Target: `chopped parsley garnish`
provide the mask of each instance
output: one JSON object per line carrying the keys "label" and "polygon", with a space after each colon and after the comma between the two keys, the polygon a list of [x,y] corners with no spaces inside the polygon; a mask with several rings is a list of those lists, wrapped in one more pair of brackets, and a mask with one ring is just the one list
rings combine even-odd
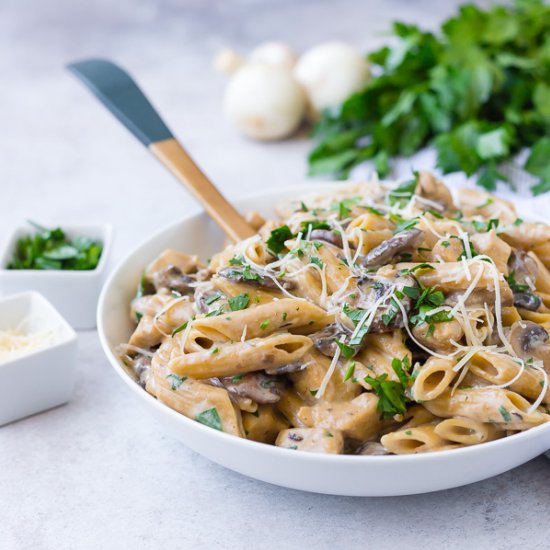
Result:
{"label": "chopped parsley garnish", "polygon": [[315,397],[318,391],[318,389],[310,389],[309,391],[312,396]]}
{"label": "chopped parsley garnish", "polygon": [[365,382],[371,385],[373,390],[379,398],[377,408],[384,418],[390,418],[398,414],[402,414],[406,413],[406,402],[405,389],[401,383],[387,379],[388,375],[385,373],[375,378],[368,376],[364,377]]}
{"label": "chopped parsley garnish", "polygon": [[435,270],[435,268],[431,265],[427,263],[420,263],[413,267],[408,269],[404,269],[400,271],[401,276],[402,275],[411,274],[417,271],[418,270],[428,269]]}
{"label": "chopped parsley garnish", "polygon": [[180,325],[180,326],[173,330],[171,336],[173,337],[180,332],[186,329],[188,325],[189,321],[187,321]]}
{"label": "chopped parsley garnish", "polygon": [[390,191],[387,197],[388,202],[390,206],[398,205],[402,206],[410,201],[415,192],[417,184],[417,177],[401,184],[397,187]]}
{"label": "chopped parsley garnish", "polygon": [[214,407],[202,412],[196,416],[196,420],[201,423],[217,430],[222,431],[222,424],[221,419],[216,408]]}
{"label": "chopped parsley garnish", "polygon": [[242,374],[240,375],[236,375],[231,378],[231,382],[234,383],[238,382],[238,381],[242,380],[243,376]]}
{"label": "chopped parsley garnish", "polygon": [[286,321],[286,320],[288,316],[287,312],[283,312],[282,315],[282,320],[285,321]]}
{"label": "chopped parsley garnish", "polygon": [[270,251],[276,254],[278,254],[285,250],[286,248],[284,243],[288,240],[292,239],[294,236],[288,225],[284,225],[272,231],[271,232],[270,236],[267,240],[266,243]]}
{"label": "chopped parsley garnish", "polygon": [[384,212],[381,211],[373,207],[369,206],[365,206],[366,210],[371,213],[378,216],[384,216]]}
{"label": "chopped parsley garnish", "polygon": [[413,307],[413,313],[409,319],[410,323],[414,325],[418,325],[425,322],[429,324],[427,335],[428,337],[432,335],[435,329],[435,324],[452,320],[452,317],[448,311],[442,310],[434,314],[429,314],[432,310],[443,305],[445,298],[443,292],[434,288],[425,287],[419,282],[421,291]]}
{"label": "chopped parsley garnish", "polygon": [[260,324],[260,329],[264,330],[268,327],[269,323],[269,320],[263,320]]}
{"label": "chopped parsley garnish", "polygon": [[245,261],[243,256],[235,256],[228,261],[229,265],[245,265],[246,262]]}
{"label": "chopped parsley garnish", "polygon": [[355,369],[355,362],[351,362],[347,368],[343,378],[344,383],[345,382],[349,380],[353,377]]}
{"label": "chopped parsley garnish", "polygon": [[408,387],[410,379],[408,372],[410,368],[410,361],[408,356],[404,356],[402,360],[400,360],[397,358],[393,358],[392,361],[391,366],[394,371],[395,372],[404,388]]}
{"label": "chopped parsley garnish", "polygon": [[428,212],[437,219],[444,219],[444,217],[441,213],[437,211],[432,209],[428,209],[427,212]]}
{"label": "chopped parsley garnish", "polygon": [[338,216],[340,220],[346,219],[350,214],[350,209],[346,206],[344,202],[343,201],[339,203],[339,208],[338,212],[339,212]]}
{"label": "chopped parsley garnish", "polygon": [[458,240],[462,246],[462,253],[459,255],[458,260],[469,259],[467,252],[469,250],[470,255],[472,258],[478,255],[478,254],[469,238],[465,239],[468,246],[467,250],[465,241],[458,236],[452,235],[450,237]]}
{"label": "chopped parsley garnish", "polygon": [[215,347],[213,350],[212,348],[211,355],[215,355],[216,354],[220,352],[218,351],[220,351],[218,347]]}
{"label": "chopped parsley garnish", "polygon": [[181,377],[176,374],[172,373],[171,373],[166,376],[166,377],[171,383],[171,390],[176,391],[185,381],[189,377],[185,376]]}
{"label": "chopped parsley garnish", "polygon": [[345,359],[350,359],[354,356],[355,352],[355,348],[351,346],[344,343],[340,341],[336,340],[336,345],[340,348],[341,352]]}
{"label": "chopped parsley garnish", "polygon": [[472,220],[472,224],[474,228],[478,232],[489,232],[493,228],[498,228],[499,224],[499,219],[493,218],[488,221],[484,221]]}
{"label": "chopped parsley garnish", "polygon": [[[143,272],[140,278],[135,297],[134,296],[134,301],[138,300],[146,294],[146,290],[147,284],[145,272]],[[141,312],[136,311],[136,321],[139,322],[143,316]]]}
{"label": "chopped parsley garnish", "polygon": [[224,313],[225,313],[223,305],[217,309],[213,310],[207,314],[206,313],[206,317],[220,316],[221,315]]}
{"label": "chopped parsley garnish", "polygon": [[510,422],[512,419],[511,415],[507,409],[503,406],[499,406],[499,411],[501,415],[505,422]]}
{"label": "chopped parsley garnish", "polygon": [[418,218],[414,218],[412,219],[399,221],[396,226],[394,230],[394,234],[397,234],[403,231],[409,230],[416,226],[419,223],[420,219]]}
{"label": "chopped parsley garnish", "polygon": [[530,287],[526,284],[520,283],[515,279],[515,272],[513,269],[508,276],[505,276],[505,278],[512,291],[517,292],[524,292],[529,291]]}
{"label": "chopped parsley garnish", "polygon": [[445,247],[443,248],[448,248],[450,246],[450,242],[447,240],[445,240],[441,242],[441,246]]}
{"label": "chopped parsley garnish", "polygon": [[494,203],[494,201],[492,198],[488,198],[485,202],[475,207],[478,209],[481,209]]}
{"label": "chopped parsley garnish", "polygon": [[236,311],[246,309],[248,306],[250,301],[250,297],[248,293],[243,293],[229,299],[228,302],[231,311]]}
{"label": "chopped parsley garnish", "polygon": [[301,211],[306,212],[308,212],[309,209],[308,208],[304,202],[302,201],[300,201],[300,203]]}
{"label": "chopped parsley garnish", "polygon": [[215,302],[221,298],[221,294],[215,294],[205,299],[205,303],[209,305],[210,305]]}
{"label": "chopped parsley garnish", "polygon": [[351,210],[356,204],[360,202],[361,198],[359,197],[352,197],[350,198],[346,198],[338,202],[334,202],[330,205],[330,209],[334,211],[338,211],[338,216],[340,220],[342,220],[349,217]]}
{"label": "chopped parsley garnish", "polygon": [[320,258],[316,257],[311,257],[310,259],[310,263],[311,263],[318,266],[318,267],[322,269],[323,267],[323,262]]}
{"label": "chopped parsley garnish", "polygon": [[524,221],[520,218],[517,218],[513,223],[514,226],[518,226],[522,224],[523,222]]}
{"label": "chopped parsley garnish", "polygon": [[309,231],[309,227],[311,226],[311,230],[323,229],[330,230],[331,226],[326,221],[318,220],[310,220],[306,221],[301,221],[301,230],[305,232]]}
{"label": "chopped parsley garnish", "polygon": [[[343,309],[344,313],[352,320],[356,327],[361,321],[366,314],[366,310],[352,310],[346,302]],[[369,328],[369,324],[365,322],[354,337],[352,337],[349,343],[351,346],[355,346],[360,345],[362,341],[364,336],[368,333]]]}

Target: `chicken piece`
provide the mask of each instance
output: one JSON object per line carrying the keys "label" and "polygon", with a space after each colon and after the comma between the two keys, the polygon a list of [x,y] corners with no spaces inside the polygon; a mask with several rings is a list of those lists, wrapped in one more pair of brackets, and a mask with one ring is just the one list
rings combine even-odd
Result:
{"label": "chicken piece", "polygon": [[293,428],[281,431],[276,440],[277,446],[289,449],[310,452],[333,454],[342,454],[344,446],[343,434],[337,430],[331,430],[320,428]]}
{"label": "chicken piece", "polygon": [[370,439],[377,434],[380,426],[379,413],[377,409],[378,398],[374,393],[366,392],[348,402],[331,402],[321,401],[312,406],[304,406],[298,412],[297,416],[304,426],[325,428],[331,430],[340,430],[345,437],[362,441]]}
{"label": "chicken piece", "polygon": [[140,320],[129,341],[129,345],[147,349],[156,346],[162,342],[163,335],[154,323],[154,318],[149,316],[143,316]]}

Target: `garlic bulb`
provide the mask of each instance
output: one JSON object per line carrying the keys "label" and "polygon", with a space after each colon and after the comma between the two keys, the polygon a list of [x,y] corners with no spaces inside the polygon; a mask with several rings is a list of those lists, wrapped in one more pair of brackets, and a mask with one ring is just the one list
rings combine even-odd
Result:
{"label": "garlic bulb", "polygon": [[248,56],[249,61],[263,63],[276,66],[290,70],[293,69],[297,61],[297,56],[293,49],[285,43],[272,41],[273,42],[265,42],[254,49]]}
{"label": "garlic bulb", "polygon": [[229,75],[236,71],[244,62],[241,56],[235,51],[231,49],[227,48],[220,51],[216,56],[213,63],[215,69],[218,71]]}
{"label": "garlic bulb", "polygon": [[241,67],[232,77],[226,89],[224,101],[224,111],[227,117],[242,133],[251,138],[263,140],[273,140],[280,139],[289,135],[296,130],[303,118],[305,110],[305,100],[302,89],[288,70],[271,65],[251,62]]}
{"label": "garlic bulb", "polygon": [[357,49],[345,43],[339,42],[330,42],[314,47],[301,56],[294,70],[294,75],[304,88],[308,97],[308,115],[315,120],[322,109],[338,105],[353,93],[363,89],[368,82],[370,77],[369,65]]}

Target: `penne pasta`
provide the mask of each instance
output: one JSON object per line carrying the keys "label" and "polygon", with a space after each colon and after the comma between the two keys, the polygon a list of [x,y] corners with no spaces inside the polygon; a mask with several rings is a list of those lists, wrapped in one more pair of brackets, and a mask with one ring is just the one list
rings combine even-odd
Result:
{"label": "penne pasta", "polygon": [[211,350],[188,354],[173,358],[167,366],[171,370],[177,374],[191,376],[198,379],[214,377],[232,376],[264,369],[273,369],[297,361],[303,357],[312,346],[312,341],[308,337],[282,333],[263,338],[258,338],[244,342],[240,342],[229,344],[221,344]]}
{"label": "penne pasta", "polygon": [[432,400],[439,396],[448,389],[456,375],[453,369],[456,365],[456,361],[443,359],[435,357],[431,357],[424,365],[418,369],[418,373],[412,386],[412,394],[415,400],[422,402]]}
{"label": "penne pasta", "polygon": [[530,412],[530,403],[518,394],[509,390],[487,387],[485,388],[477,388],[457,390],[453,393],[448,390],[435,399],[425,402],[424,406],[435,415],[444,418],[459,416],[475,419],[485,423],[492,423],[505,429],[524,430],[541,424],[550,420],[550,415],[544,413],[537,410]]}
{"label": "penne pasta", "polygon": [[127,341],[116,348],[125,369],[136,382],[169,407],[212,428],[255,441],[294,450],[334,454],[385,455],[450,450],[503,437],[550,422],[550,226],[519,220],[512,204],[477,190],[463,190],[456,206],[449,190],[431,174],[423,171],[403,184],[377,181],[335,185],[330,192],[312,194],[276,208],[282,218],[267,220],[256,212],[247,218],[258,234],[236,243],[229,243],[205,265],[196,256],[169,249],[152,260],[143,272],[136,295],[128,307],[133,330]]}
{"label": "penne pasta", "polygon": [[437,451],[440,450],[446,450],[450,448],[457,448],[449,440],[445,439],[436,433],[436,427],[433,423],[399,430],[382,436],[381,441],[382,445],[389,451],[395,454],[412,454]]}
{"label": "penne pasta", "polygon": [[468,418],[460,418],[459,417],[444,420],[435,425],[434,430],[435,434],[446,440],[464,445],[471,445],[478,444],[496,439],[503,436],[503,432],[498,430],[493,424],[484,423]]}
{"label": "penne pasta", "polygon": [[181,377],[163,368],[154,368],[147,384],[147,391],[175,410],[188,417],[199,421],[217,429],[240,437],[244,437],[241,414],[238,408],[232,402],[226,389],[217,387],[186,377]]}
{"label": "penne pasta", "polygon": [[216,342],[237,341],[242,337],[244,327],[246,327],[246,339],[252,339],[270,335],[276,332],[283,330],[298,334],[308,334],[318,331],[334,321],[334,316],[328,314],[318,306],[306,301],[285,298],[259,305],[255,307],[229,313],[225,315],[215,316],[198,319],[193,322],[193,327]]}

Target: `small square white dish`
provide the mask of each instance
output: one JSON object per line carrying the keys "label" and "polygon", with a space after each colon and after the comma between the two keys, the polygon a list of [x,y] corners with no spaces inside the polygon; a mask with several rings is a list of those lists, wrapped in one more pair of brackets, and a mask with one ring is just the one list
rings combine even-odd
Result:
{"label": "small square white dish", "polygon": [[0,295],[4,296],[25,291],[35,291],[40,293],[54,305],[73,328],[79,330],[94,329],[96,321],[96,308],[98,299],[105,277],[111,248],[113,231],[111,226],[107,224],[101,225],[66,225],[61,226],[70,239],[79,236],[91,238],[102,242],[103,250],[97,267],[93,270],[80,271],[62,270],[9,270],[7,266],[13,255],[18,239],[32,232],[32,228],[28,226],[20,226],[13,232],[0,256]]}
{"label": "small square white dish", "polygon": [[27,292],[0,299],[0,330],[15,329],[24,322],[29,333],[52,329],[54,336],[53,342],[48,346],[0,363],[0,426],[65,403],[70,399],[73,390],[76,373],[77,357],[77,334],[54,307],[42,296],[36,292]]}

